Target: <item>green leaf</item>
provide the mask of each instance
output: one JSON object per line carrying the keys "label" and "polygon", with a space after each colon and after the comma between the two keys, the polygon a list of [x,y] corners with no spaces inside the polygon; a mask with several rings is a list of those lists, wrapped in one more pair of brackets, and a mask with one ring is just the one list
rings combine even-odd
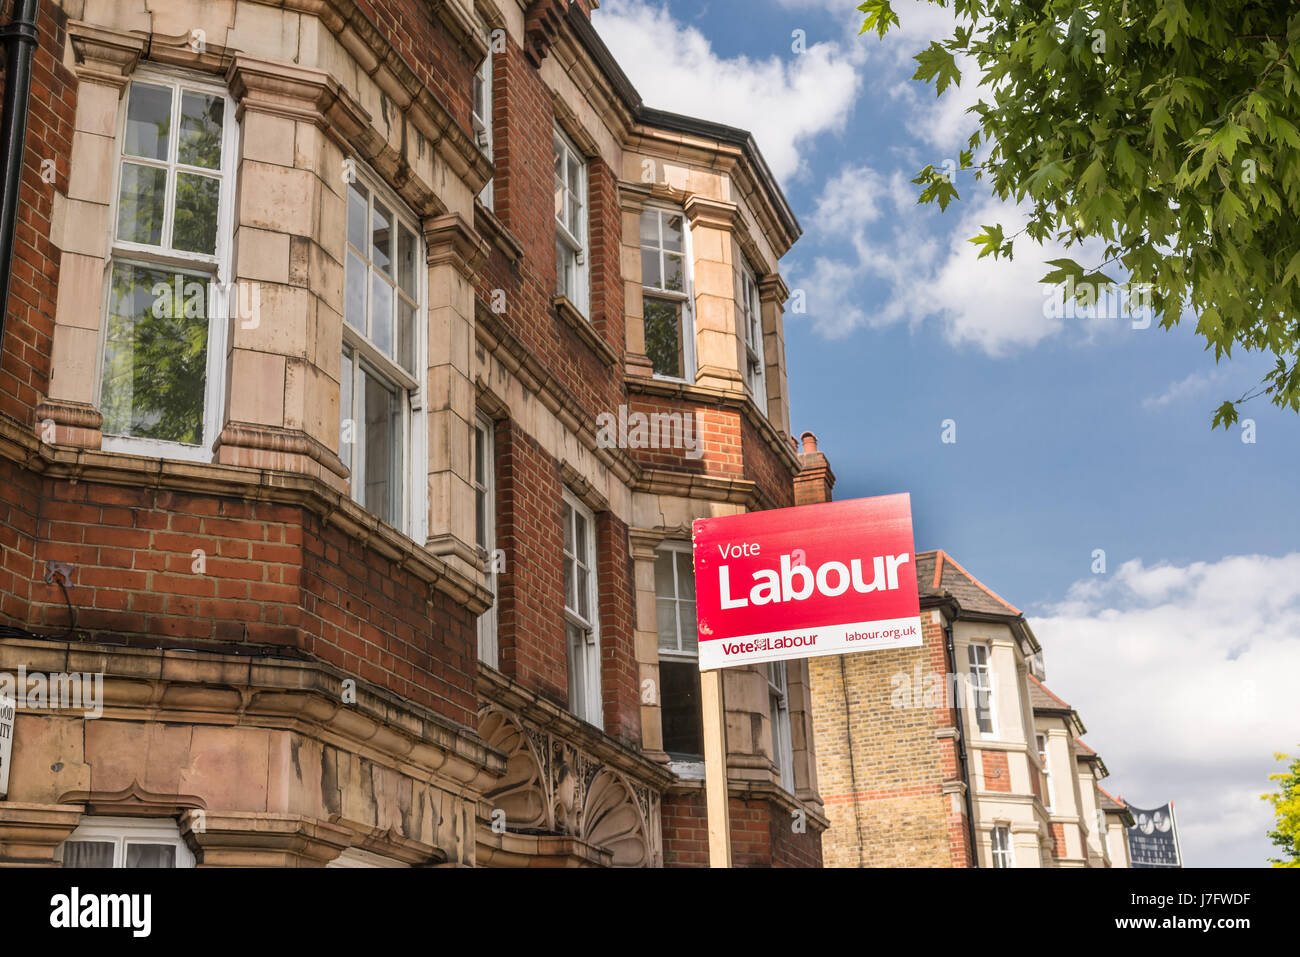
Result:
{"label": "green leaf", "polygon": [[936,95],[941,95],[949,84],[955,81],[960,82],[961,75],[952,53],[933,40],[929,47],[912,57],[920,64],[911,79],[927,82],[935,80]]}
{"label": "green leaf", "polygon": [[983,246],[976,259],[981,259],[988,255],[993,255],[996,259],[1003,247],[1004,243],[1003,229],[1000,224],[982,226],[983,232],[977,236],[968,240],[970,243]]}
{"label": "green leaf", "polygon": [[874,29],[882,40],[891,27],[899,26],[899,20],[896,14],[892,9],[890,0],[865,0],[856,9],[865,14],[864,21],[859,33]]}
{"label": "green leaf", "polygon": [[1230,401],[1225,401],[1215,412],[1212,421],[1212,428],[1216,428],[1222,426],[1225,430],[1238,422],[1238,413],[1235,404]]}
{"label": "green leaf", "polygon": [[1085,271],[1081,265],[1072,259],[1065,258],[1046,261],[1048,265],[1057,267],[1041,278],[1039,282],[1045,284],[1058,284],[1066,282],[1072,278],[1077,285],[1083,278]]}

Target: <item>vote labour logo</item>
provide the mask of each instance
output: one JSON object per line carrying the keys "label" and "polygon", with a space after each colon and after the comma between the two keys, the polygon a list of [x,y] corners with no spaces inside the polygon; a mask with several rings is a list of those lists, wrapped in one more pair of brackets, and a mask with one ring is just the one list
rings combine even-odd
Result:
{"label": "vote labour logo", "polygon": [[700,665],[702,670],[747,663],[921,645],[921,633],[909,497],[905,494],[698,520],[693,527]]}

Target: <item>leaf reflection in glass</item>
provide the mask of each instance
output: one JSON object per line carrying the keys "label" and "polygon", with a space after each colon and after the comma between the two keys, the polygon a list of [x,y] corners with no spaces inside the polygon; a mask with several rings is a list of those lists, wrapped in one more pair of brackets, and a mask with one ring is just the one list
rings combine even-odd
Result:
{"label": "leaf reflection in glass", "polygon": [[208,334],[207,306],[210,282],[208,277],[119,262],[113,266],[100,404],[104,433],[197,445],[202,441]]}

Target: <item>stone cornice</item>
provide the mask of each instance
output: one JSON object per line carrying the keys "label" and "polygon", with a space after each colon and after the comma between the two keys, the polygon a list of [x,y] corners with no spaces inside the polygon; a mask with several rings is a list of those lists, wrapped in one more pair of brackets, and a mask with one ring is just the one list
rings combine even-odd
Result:
{"label": "stone cornice", "polygon": [[553,312],[567,327],[574,331],[584,343],[604,364],[616,369],[621,365],[621,358],[600,334],[591,321],[584,317],[566,296],[554,296],[551,301]]}
{"label": "stone cornice", "polygon": [[333,474],[347,480],[351,471],[334,452],[303,431],[267,426],[233,422],[227,422],[223,428],[217,440],[217,447],[228,445],[294,455],[302,455],[316,462]]}
{"label": "stone cornice", "polygon": [[[21,664],[34,671],[103,674],[102,704],[104,720],[218,723],[296,731],[385,763],[422,780],[440,776],[477,793],[493,784],[504,770],[504,759],[486,746],[476,733],[430,710],[322,662],[52,640],[8,639],[0,643],[0,671],[13,671]],[[114,796],[122,803],[164,800],[159,796],[98,795],[98,801]],[[356,703],[344,703],[344,679],[355,680]],[[165,799],[182,808],[203,805],[173,794]]]}
{"label": "stone cornice", "polygon": [[801,471],[801,463],[789,437],[778,431],[765,416],[761,414],[747,393],[652,378],[628,376],[626,382],[629,393],[663,396],[700,404],[731,409],[741,413],[785,465],[792,478]]}
{"label": "stone cornice", "polygon": [[465,218],[458,213],[448,213],[423,222],[422,227],[427,246],[427,264],[431,266],[446,264],[453,265],[471,284],[488,257],[488,244]]}
{"label": "stone cornice", "polygon": [[[474,194],[480,192],[492,174],[491,164],[481,152],[470,133],[461,126],[354,0],[282,0],[284,9],[318,18],[355,60],[360,70],[374,81],[393,102],[398,114],[409,120],[443,157],[458,176],[465,180]],[[465,53],[477,65],[486,49],[475,44]]]}
{"label": "stone cornice", "polygon": [[683,208],[692,225],[697,224],[708,227],[732,232],[737,231],[740,221],[739,207],[734,203],[709,198],[692,192],[684,198]]}
{"label": "stone cornice", "polygon": [[472,2],[466,7],[464,0],[427,0],[430,9],[441,21],[451,35],[473,62],[478,63],[488,54],[488,43],[476,20]]}
{"label": "stone cornice", "polygon": [[476,863],[480,866],[499,868],[542,867],[595,867],[606,868],[611,866],[613,855],[611,851],[584,841],[572,835],[523,834],[507,831],[495,833],[489,824],[480,821],[476,834]]}
{"label": "stone cornice", "polygon": [[121,32],[78,20],[70,20],[67,25],[67,36],[72,45],[75,62],[74,70],[80,78],[122,89],[148,45],[147,38],[141,35]]}
{"label": "stone cornice", "polygon": [[492,210],[488,209],[481,201],[476,199],[474,227],[500,250],[507,260],[513,264],[524,258],[524,251],[522,244],[499,219]]}
{"label": "stone cornice", "polygon": [[322,517],[323,521],[393,562],[434,589],[479,615],[494,601],[489,591],[356,504],[345,490],[335,490],[313,476],[291,472],[153,458],[87,449],[77,449],[42,443],[34,434],[9,417],[0,415],[0,455],[43,477],[69,481],[93,481],[108,484],[230,497],[245,501],[259,501],[303,507]]}
{"label": "stone cornice", "polygon": [[[622,483],[631,485],[641,470],[626,450],[602,447],[598,442],[594,418],[561,382],[548,372],[534,356],[519,342],[490,310],[480,303],[476,311],[475,338],[534,394],[551,413]],[[491,384],[479,382],[479,388],[484,392],[492,394]]]}
{"label": "stone cornice", "polygon": [[641,753],[623,744],[554,703],[523,687],[490,666],[479,663],[479,700],[513,713],[535,727],[554,734],[598,759],[603,763],[661,791],[670,785],[675,777],[668,769],[648,759]]}
{"label": "stone cornice", "polygon": [[758,285],[760,296],[760,301],[764,303],[773,302],[780,308],[788,299],[791,292],[779,273],[773,272],[761,276],[758,280]]}
{"label": "stone cornice", "polygon": [[532,0],[525,15],[524,32],[524,56],[533,68],[540,68],[542,62],[549,54],[560,32],[564,22],[565,5],[563,0]]}
{"label": "stone cornice", "polygon": [[717,477],[695,472],[683,472],[661,468],[657,469],[643,469],[639,478],[633,486],[634,491],[709,501],[724,502],[743,506],[748,511],[759,511],[774,508],[775,504],[753,480]]}

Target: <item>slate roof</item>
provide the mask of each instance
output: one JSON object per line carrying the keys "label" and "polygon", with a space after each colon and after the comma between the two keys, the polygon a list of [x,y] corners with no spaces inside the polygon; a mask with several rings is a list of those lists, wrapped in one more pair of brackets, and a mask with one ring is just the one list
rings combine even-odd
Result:
{"label": "slate roof", "polygon": [[952,595],[965,610],[988,614],[1012,617],[1021,617],[1021,611],[1002,598],[969,573],[949,555],[941,549],[917,554],[915,559],[920,596],[940,597],[947,593]]}
{"label": "slate roof", "polygon": [[1102,809],[1109,812],[1122,811],[1126,810],[1126,806],[1123,802],[1109,794],[1105,789],[1098,786],[1098,790],[1101,796],[1100,805]]}
{"label": "slate roof", "polygon": [[1053,693],[1036,677],[1032,674],[1028,674],[1030,699],[1031,705],[1034,711],[1058,712],[1063,711],[1069,712],[1074,710],[1071,706]]}

